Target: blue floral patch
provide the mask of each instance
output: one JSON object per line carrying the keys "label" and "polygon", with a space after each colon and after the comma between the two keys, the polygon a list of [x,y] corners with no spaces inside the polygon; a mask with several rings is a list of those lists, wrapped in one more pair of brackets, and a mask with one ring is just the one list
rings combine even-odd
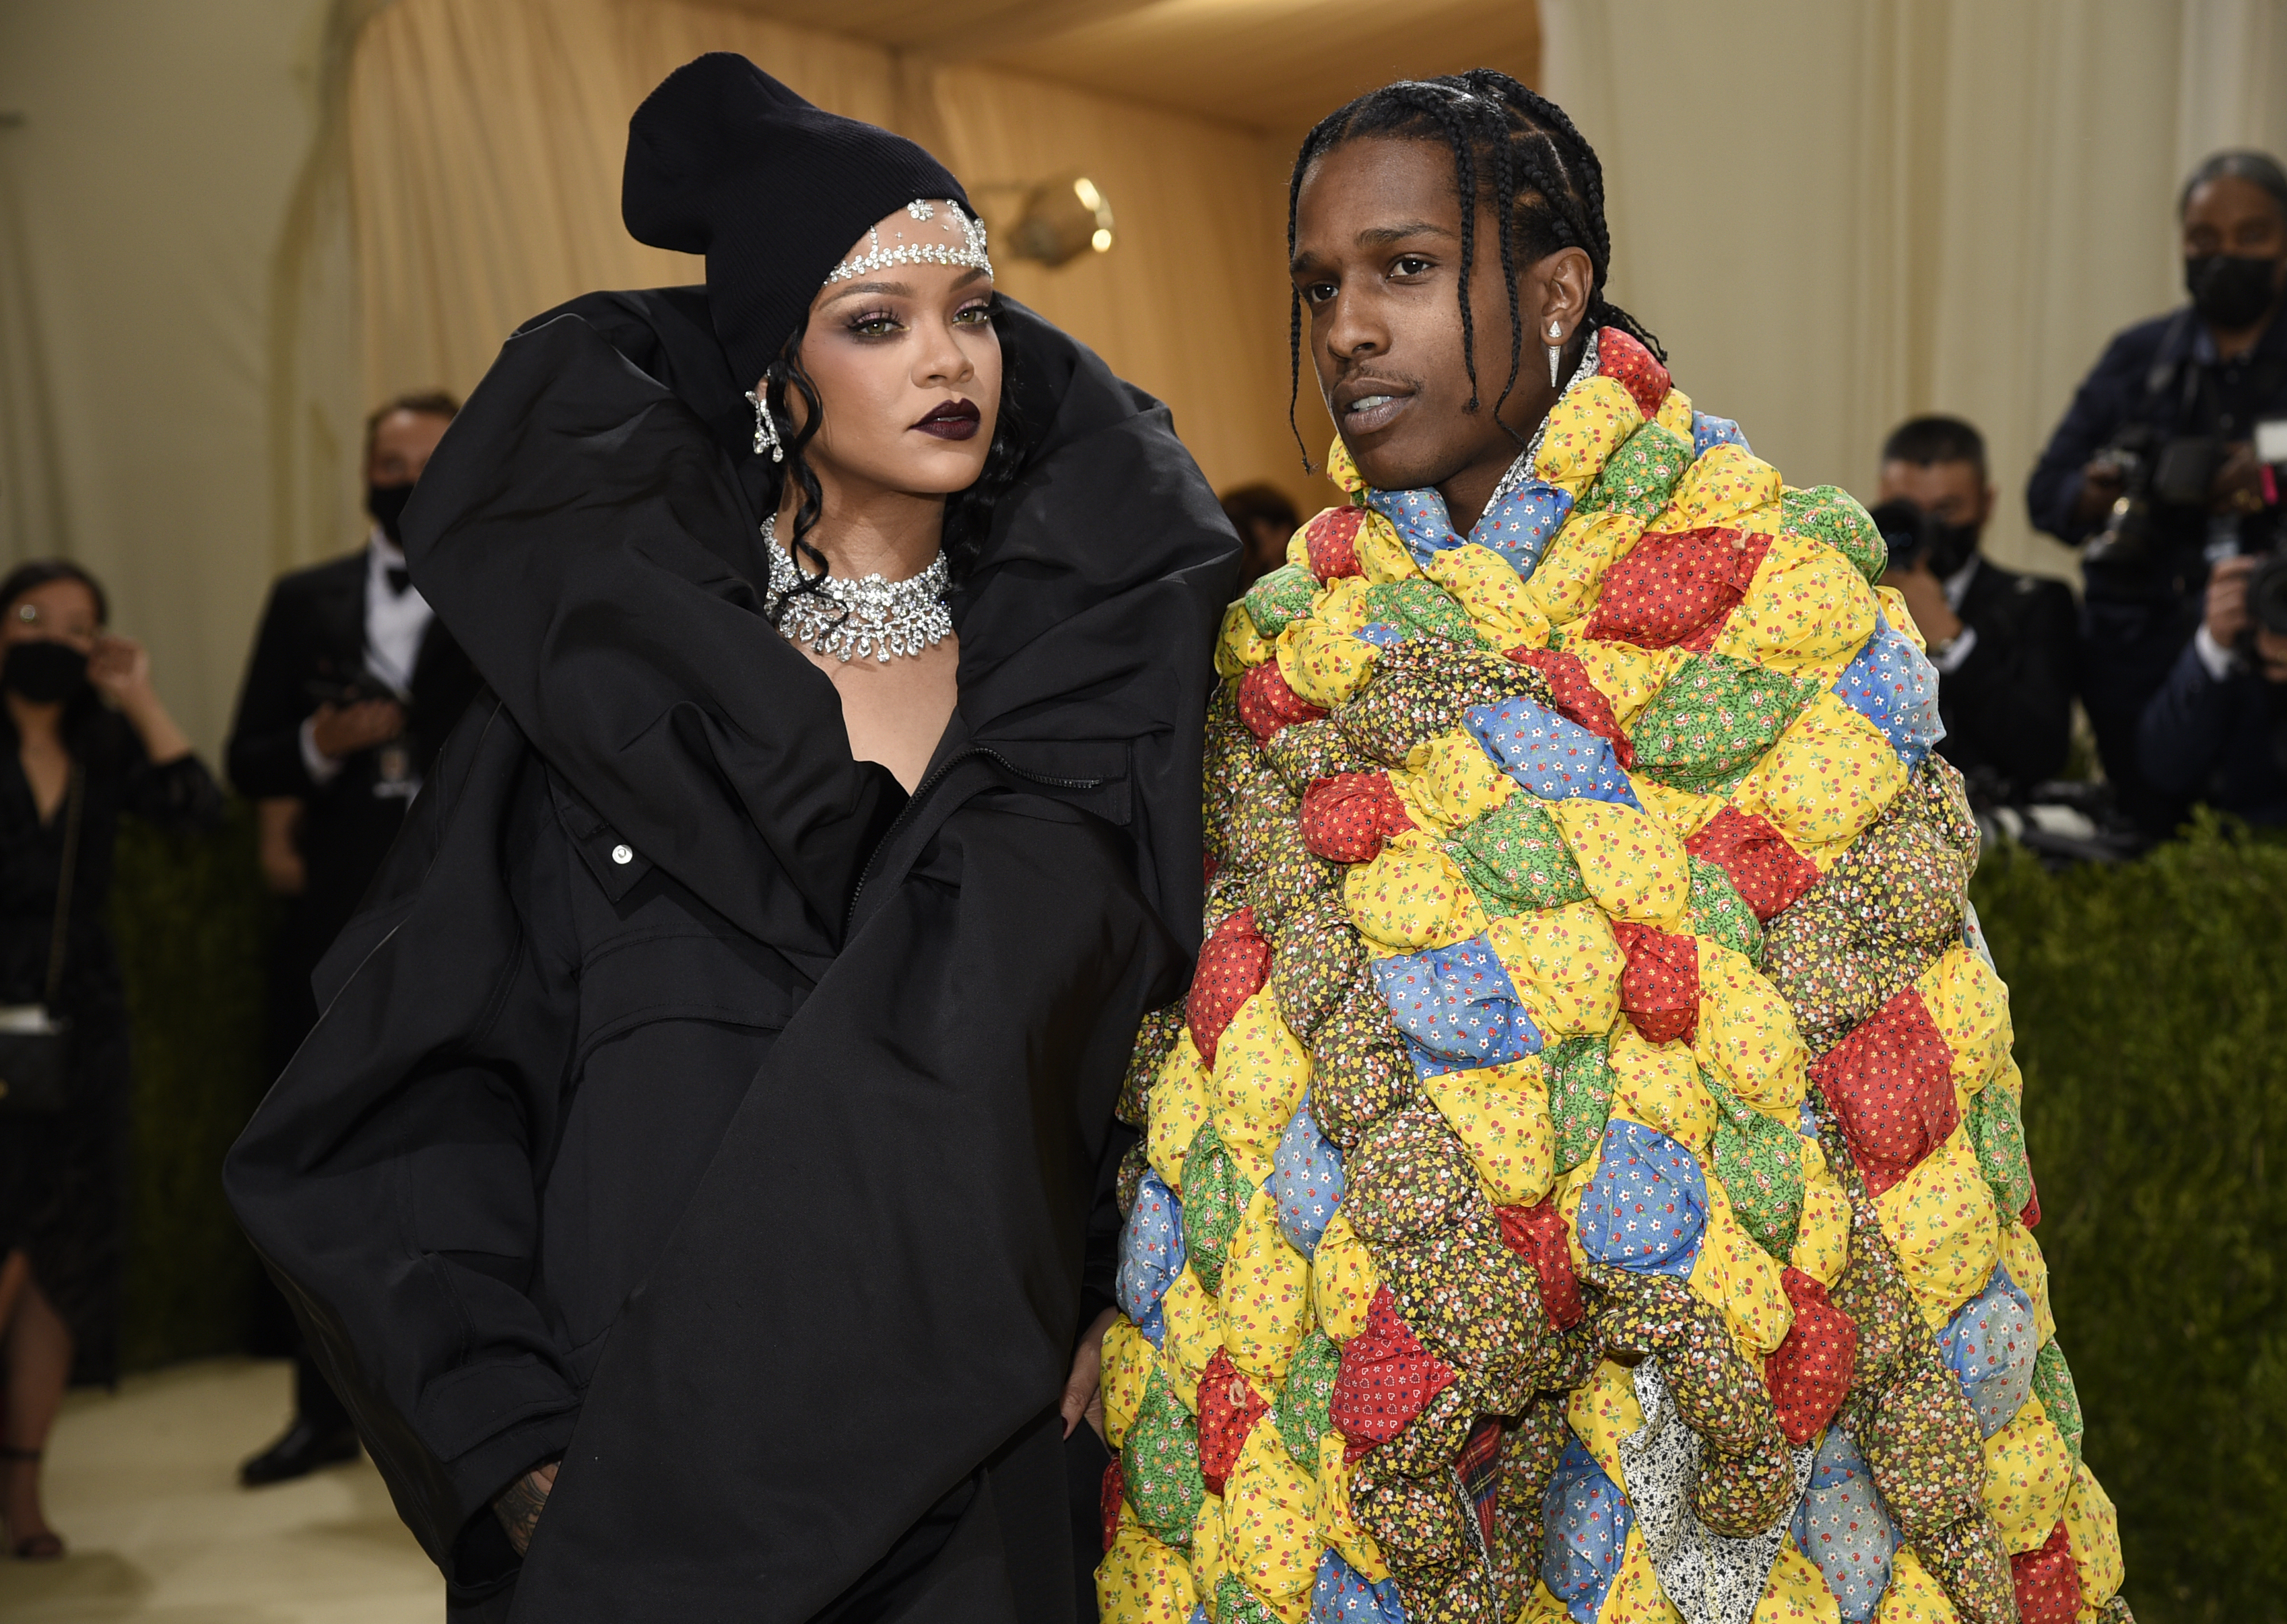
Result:
{"label": "blue floral patch", "polygon": [[1694,410],[1692,416],[1692,446],[1695,460],[1715,445],[1727,444],[1735,445],[1752,454],[1747,441],[1737,421]]}
{"label": "blue floral patch", "polygon": [[1960,1310],[1941,1335],[1941,1351],[1959,1380],[1986,1437],[1993,1436],[2015,1416],[2031,1393],[2039,1343],[2031,1300],[2001,1265],[1998,1265],[1986,1288]]}
{"label": "blue floral patch", "polygon": [[1120,1234],[1114,1295],[1120,1309],[1137,1324],[1155,1347],[1160,1346],[1165,1329],[1161,1299],[1186,1262],[1180,1201],[1157,1175],[1147,1169],[1140,1183],[1133,1207]]}
{"label": "blue floral patch", "polygon": [[1426,563],[1437,554],[1474,541],[1501,556],[1523,577],[1530,578],[1547,546],[1571,510],[1574,500],[1569,493],[1542,480],[1529,477],[1488,507],[1465,539],[1456,532],[1444,498],[1434,487],[1402,492],[1370,491],[1367,504],[1388,517],[1416,563]]}
{"label": "blue floral patch", "polygon": [[1334,1549],[1324,1550],[1316,1578],[1309,1624],[1405,1624],[1405,1616],[1395,1577],[1370,1583]]}
{"label": "blue floral patch", "polygon": [[1876,724],[1909,769],[1919,764],[1944,734],[1938,705],[1939,675],[1935,667],[1907,637],[1878,615],[1875,634],[1832,686],[1837,698]]}
{"label": "blue floral patch", "polygon": [[1307,1094],[1276,1148],[1270,1187],[1282,1234],[1304,1257],[1310,1257],[1346,1189],[1346,1176],[1341,1151],[1320,1130]]}
{"label": "blue floral patch", "polygon": [[1543,1497],[1544,1540],[1540,1579],[1578,1624],[1595,1624],[1623,1557],[1627,1535],[1635,1520],[1632,1507],[1577,1437],[1571,1438]]}
{"label": "blue floral patch", "polygon": [[1792,1518],[1792,1532],[1799,1549],[1818,1566],[1839,1604],[1841,1620],[1862,1624],[1872,1615],[1891,1578],[1893,1557],[1902,1541],[1874,1486],[1868,1464],[1848,1434],[1839,1425],[1829,1429],[1815,1460],[1809,1486]]}
{"label": "blue floral patch", "polygon": [[1465,713],[1464,723],[1495,764],[1527,790],[1543,800],[1595,799],[1642,808],[1609,741],[1531,698],[1517,696],[1496,705],[1482,706]]}
{"label": "blue floral patch", "polygon": [[1420,1075],[1427,1076],[1505,1063],[1539,1052],[1542,1037],[1520,1003],[1512,981],[1486,937],[1481,935],[1458,944],[1373,961],[1371,971]]}
{"label": "blue floral patch", "polygon": [[1705,1229],[1708,1200],[1705,1176],[1695,1156],[1677,1140],[1640,1123],[1616,1118],[1605,1126],[1596,1175],[1583,1195],[1576,1230],[1582,1250],[1591,1259],[1638,1272],[1688,1277],[1696,1260]]}

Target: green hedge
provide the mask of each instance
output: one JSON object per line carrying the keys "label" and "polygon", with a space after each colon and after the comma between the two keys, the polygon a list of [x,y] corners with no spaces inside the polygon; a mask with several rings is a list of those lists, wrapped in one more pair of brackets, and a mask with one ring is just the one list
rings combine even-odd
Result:
{"label": "green hedge", "polygon": [[2287,1153],[2287,850],[2208,823],[2133,865],[2049,874],[2019,849],[1992,854],[1972,889],[2011,999],[2031,1159],[2038,1180],[2054,1313],[2087,1417],[2086,1457],[2119,1510],[2130,1601],[2142,1623],[2287,1619],[2287,1293],[2283,1293],[2281,1246],[2287,1241],[2287,1159],[2274,1178],[2268,1162]]}

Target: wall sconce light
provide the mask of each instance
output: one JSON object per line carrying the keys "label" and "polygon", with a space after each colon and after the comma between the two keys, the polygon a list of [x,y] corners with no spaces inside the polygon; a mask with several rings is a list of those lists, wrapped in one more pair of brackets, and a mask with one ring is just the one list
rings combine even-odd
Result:
{"label": "wall sconce light", "polygon": [[1006,232],[1013,256],[1054,267],[1066,264],[1084,252],[1108,253],[1114,242],[1114,218],[1108,202],[1094,182],[1083,175],[1044,181],[1032,186],[1026,193],[1020,215]]}

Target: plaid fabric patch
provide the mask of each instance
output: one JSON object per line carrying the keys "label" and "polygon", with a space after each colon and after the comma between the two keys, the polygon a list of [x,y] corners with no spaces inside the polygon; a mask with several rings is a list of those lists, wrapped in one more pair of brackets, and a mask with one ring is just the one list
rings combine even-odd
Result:
{"label": "plaid fabric patch", "polygon": [[1495,1518],[1500,1484],[1502,1428],[1496,1416],[1482,1416],[1469,1434],[1454,1465],[1463,1494],[1474,1508],[1484,1541],[1489,1548],[1495,1541]]}

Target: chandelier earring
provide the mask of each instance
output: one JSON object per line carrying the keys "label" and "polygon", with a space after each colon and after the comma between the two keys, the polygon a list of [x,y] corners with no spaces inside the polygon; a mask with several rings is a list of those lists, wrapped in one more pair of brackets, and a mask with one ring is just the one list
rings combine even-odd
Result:
{"label": "chandelier earring", "polygon": [[755,408],[756,421],[753,450],[758,456],[767,449],[773,463],[783,462],[783,449],[777,429],[767,403],[766,394],[768,379],[766,374],[764,389],[747,392],[745,397]]}
{"label": "chandelier earring", "polygon": [[1549,384],[1552,389],[1558,387],[1563,354],[1563,332],[1561,323],[1552,319],[1547,329],[1548,343],[1546,346],[1549,370]]}

